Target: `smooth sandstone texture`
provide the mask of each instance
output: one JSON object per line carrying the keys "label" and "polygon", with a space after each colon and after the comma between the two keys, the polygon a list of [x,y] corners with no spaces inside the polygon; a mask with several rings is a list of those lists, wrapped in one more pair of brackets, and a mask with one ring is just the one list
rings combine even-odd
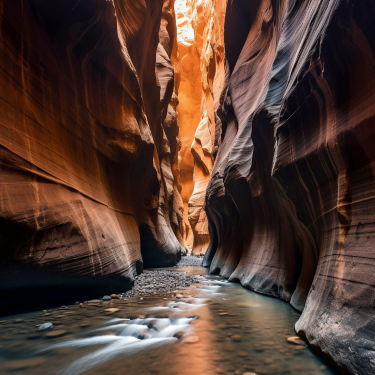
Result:
{"label": "smooth sandstone texture", "polygon": [[230,77],[221,107],[216,112],[221,121],[214,147],[219,146],[206,197],[206,205],[211,241],[204,260],[210,271],[238,281],[247,288],[288,301],[303,314],[296,325],[296,331],[334,363],[343,373],[368,374],[375,372],[375,309],[375,246],[374,155],[375,129],[375,75],[375,4],[363,0],[299,1],[259,0],[255,1],[235,0],[227,3],[224,33],[226,58],[229,66]]}
{"label": "smooth sandstone texture", "polygon": [[225,81],[224,34],[224,18],[226,1],[198,0],[176,0],[176,7],[178,38],[177,37],[180,58],[181,78],[179,93],[180,104],[178,108],[182,147],[181,151],[182,159],[181,170],[182,192],[185,209],[185,235],[187,247],[192,250],[193,254],[205,253],[209,243],[208,220],[204,209],[206,189],[212,172],[214,159],[215,130],[221,128],[216,112],[220,106],[221,95]]}
{"label": "smooth sandstone texture", "polygon": [[192,14],[193,10],[190,5],[186,0],[176,0],[175,5],[177,28],[177,38],[180,68],[180,81],[178,94],[179,100],[179,104],[177,110],[180,129],[181,151],[181,183],[182,189],[181,194],[184,205],[184,238],[187,249],[194,251],[194,231],[192,230],[189,218],[189,202],[194,190],[194,157],[191,151],[191,147],[194,140],[194,134],[200,122],[201,116],[201,107],[202,95],[201,80],[200,59],[196,44],[194,30],[192,24]]}
{"label": "smooth sandstone texture", "polygon": [[176,238],[182,219],[182,204],[178,189],[178,129],[173,106],[168,105],[173,96],[174,76],[171,58],[175,42],[173,6],[166,1],[156,0],[86,0],[82,1],[58,0],[51,3],[40,0],[17,0],[2,2],[0,9],[0,82],[0,222],[0,286],[3,304],[59,298],[80,292],[101,294],[125,291],[132,284],[134,275],[142,270],[142,259],[145,265],[175,265],[183,249]]}

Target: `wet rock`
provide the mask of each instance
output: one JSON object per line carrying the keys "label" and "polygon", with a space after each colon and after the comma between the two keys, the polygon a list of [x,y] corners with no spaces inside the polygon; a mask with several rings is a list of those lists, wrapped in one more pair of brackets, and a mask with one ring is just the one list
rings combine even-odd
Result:
{"label": "wet rock", "polygon": [[38,358],[33,358],[29,359],[7,362],[4,367],[8,370],[21,370],[29,368],[38,366],[47,361],[43,358],[37,357]]}
{"label": "wet rock", "polygon": [[41,324],[38,329],[40,331],[42,331],[53,328],[53,324],[49,322],[43,324]]}
{"label": "wet rock", "polygon": [[147,335],[149,332],[148,328],[147,330],[146,328],[145,330],[141,332],[138,336],[138,339],[144,339]]}
{"label": "wet rock", "polygon": [[230,338],[232,338],[232,341],[237,342],[241,341],[242,337],[239,335],[234,335]]}
{"label": "wet rock", "polygon": [[200,338],[197,336],[191,336],[187,338],[185,342],[189,344],[194,344],[198,342],[199,342]]}
{"label": "wet rock", "polygon": [[104,310],[107,312],[113,313],[119,311],[119,308],[108,308]]}
{"label": "wet rock", "polygon": [[249,355],[247,352],[241,351],[237,353],[237,356],[242,357],[248,357]]}
{"label": "wet rock", "polygon": [[297,336],[293,336],[295,337],[289,337],[287,340],[287,342],[292,344],[299,345],[305,345],[304,341],[299,337]]}
{"label": "wet rock", "polygon": [[179,339],[180,339],[184,336],[184,332],[183,331],[179,331],[177,332],[172,336]]}
{"label": "wet rock", "polygon": [[239,302],[235,304],[236,306],[246,308],[251,308],[256,307],[256,305],[248,302]]}
{"label": "wet rock", "polygon": [[306,348],[306,346],[302,345],[298,345],[294,346],[294,349],[299,350],[307,349]]}
{"label": "wet rock", "polygon": [[150,321],[147,326],[150,329],[158,330],[157,327],[157,322],[158,322],[155,318],[155,320]]}
{"label": "wet rock", "polygon": [[52,331],[48,333],[47,333],[46,337],[53,338],[62,336],[66,334],[68,332],[65,330],[55,330],[57,331]]}

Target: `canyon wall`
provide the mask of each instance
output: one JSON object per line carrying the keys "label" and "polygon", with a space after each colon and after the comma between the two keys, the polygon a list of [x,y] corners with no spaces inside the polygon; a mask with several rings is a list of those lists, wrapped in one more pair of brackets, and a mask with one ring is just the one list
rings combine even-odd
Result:
{"label": "canyon wall", "polygon": [[226,5],[226,1],[198,0],[176,0],[179,58],[180,62],[181,78],[179,93],[180,102],[178,109],[182,148],[181,149],[182,162],[181,167],[182,193],[185,209],[185,232],[186,244],[193,254],[204,254],[209,244],[208,220],[204,209],[206,189],[212,172],[214,159],[215,130],[222,128],[216,113],[220,106],[221,95],[225,81],[224,34],[224,18]]}
{"label": "canyon wall", "polygon": [[234,0],[228,2],[225,14],[224,42],[230,78],[224,88],[220,107],[216,111],[218,118],[215,145],[219,148],[205,198],[211,240],[204,262],[212,273],[218,273],[255,291],[287,301],[302,313],[295,330],[344,373],[365,375],[375,372],[375,310],[375,223],[374,177],[375,157],[373,146],[375,139],[375,23],[375,2],[362,0],[328,1]]}
{"label": "canyon wall", "polygon": [[120,292],[130,287],[135,274],[142,270],[142,261],[146,266],[175,265],[183,250],[176,237],[181,236],[183,206],[180,194],[178,129],[176,112],[177,98],[174,92],[174,70],[172,65],[176,63],[176,29],[172,1],[152,0],[58,0],[51,3],[41,0],[2,1],[0,8],[1,83],[0,94],[0,169],[0,274],[1,304],[11,304],[71,296],[81,292],[94,294]]}

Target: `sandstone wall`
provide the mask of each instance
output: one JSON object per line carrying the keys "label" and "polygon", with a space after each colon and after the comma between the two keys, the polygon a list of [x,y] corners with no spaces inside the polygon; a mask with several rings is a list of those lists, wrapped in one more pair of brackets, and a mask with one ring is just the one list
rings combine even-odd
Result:
{"label": "sandstone wall", "polygon": [[375,3],[362,0],[300,1],[259,0],[255,1],[234,0],[227,3],[225,19],[225,50],[230,72],[230,78],[223,105],[216,111],[221,120],[216,160],[207,190],[206,207],[210,227],[211,241],[204,260],[210,271],[238,281],[247,288],[288,301],[303,314],[296,325],[297,332],[305,337],[315,349],[320,351],[344,373],[369,374],[375,372],[374,341],[375,316],[374,311],[375,289],[374,269],[375,259],[375,202],[373,196],[375,154],[373,150],[375,122],[374,113],[375,32],[374,25]]}
{"label": "sandstone wall", "polygon": [[224,32],[224,18],[226,1],[196,0],[177,0],[176,4],[178,33],[178,43],[181,73],[181,82],[179,92],[180,103],[178,108],[182,145],[181,153],[182,159],[181,177],[182,181],[182,193],[185,209],[185,234],[187,247],[191,249],[193,253],[205,253],[209,242],[208,222],[204,207],[206,188],[210,178],[214,163],[215,129],[221,128],[216,112],[220,105],[221,94],[225,83]]}
{"label": "sandstone wall", "polygon": [[0,49],[1,53],[0,90],[0,169],[0,246],[2,303],[60,297],[79,290],[94,293],[122,291],[130,286],[134,274],[142,270],[142,258],[146,265],[172,265],[178,260],[182,249],[173,232],[178,233],[182,218],[182,205],[178,190],[178,129],[173,98],[174,76],[171,60],[175,42],[173,8],[161,0],[112,1],[98,0],[57,0],[51,3],[40,0],[1,1],[0,14]]}

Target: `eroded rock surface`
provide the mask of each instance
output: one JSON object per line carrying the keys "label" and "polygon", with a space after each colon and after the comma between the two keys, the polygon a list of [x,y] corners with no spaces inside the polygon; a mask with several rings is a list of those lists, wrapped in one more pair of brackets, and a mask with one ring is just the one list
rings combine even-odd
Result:
{"label": "eroded rock surface", "polygon": [[1,117],[0,152],[1,167],[0,188],[0,246],[2,303],[10,304],[28,300],[63,298],[65,294],[96,289],[111,287],[114,292],[131,286],[134,275],[142,270],[142,255],[145,265],[174,265],[179,260],[182,249],[174,233],[178,235],[183,207],[178,191],[178,129],[173,102],[174,72],[171,61],[175,43],[173,3],[161,0],[109,1],[101,0],[67,1],[16,0],[3,2],[0,8],[1,45],[0,100]]}
{"label": "eroded rock surface", "polygon": [[260,0],[256,1],[234,0],[227,3],[225,19],[225,46],[230,75],[222,106],[216,112],[221,121],[216,143],[219,147],[206,195],[206,209],[210,226],[211,242],[205,257],[205,264],[210,267],[210,271],[241,282],[247,288],[288,301],[302,313],[295,329],[345,373],[366,374],[375,372],[374,340],[375,316],[374,312],[375,280],[374,221],[375,205],[373,197],[374,141],[374,112],[375,30],[373,21],[375,5],[363,0],[342,1],[338,0],[305,2]]}
{"label": "eroded rock surface", "polygon": [[185,209],[185,232],[186,244],[193,254],[205,253],[209,242],[208,220],[204,209],[206,189],[212,172],[214,159],[215,131],[221,128],[216,112],[220,106],[223,89],[225,82],[224,33],[224,18],[226,1],[198,0],[200,1],[177,0],[176,5],[179,55],[180,57],[181,81],[179,93],[180,103],[178,109],[182,146],[181,150],[182,160],[181,170],[182,192]]}

